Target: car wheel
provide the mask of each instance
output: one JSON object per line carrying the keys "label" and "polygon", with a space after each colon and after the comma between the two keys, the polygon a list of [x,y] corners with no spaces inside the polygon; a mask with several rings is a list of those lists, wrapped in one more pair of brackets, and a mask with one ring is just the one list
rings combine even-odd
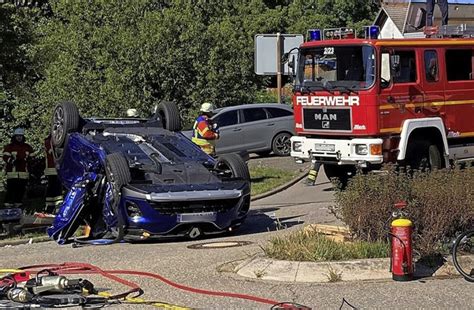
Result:
{"label": "car wheel", "polygon": [[272,145],[272,150],[275,155],[280,156],[286,156],[290,155],[291,144],[290,137],[291,139],[291,135],[288,133],[283,132],[278,134],[273,138]]}
{"label": "car wheel", "polygon": [[161,120],[164,128],[170,131],[180,131],[181,127],[180,114],[176,103],[167,101],[162,101],[158,106],[157,112],[158,116]]}
{"label": "car wheel", "polygon": [[78,130],[80,119],[79,112],[76,105],[71,102],[62,102],[56,106],[53,114],[51,131],[52,139],[52,143],[55,148],[61,148],[64,146],[67,134]]}
{"label": "car wheel", "polygon": [[129,167],[127,159],[120,153],[113,153],[106,156],[106,169],[107,181],[111,183],[114,190],[114,194],[119,193],[122,187],[127,184],[131,181],[131,176]]}
{"label": "car wheel", "polygon": [[233,176],[231,177],[241,178],[245,180],[250,182],[250,175],[249,170],[247,165],[240,155],[233,153],[228,154],[224,154],[218,157],[215,167],[215,169],[221,171],[228,172]]}

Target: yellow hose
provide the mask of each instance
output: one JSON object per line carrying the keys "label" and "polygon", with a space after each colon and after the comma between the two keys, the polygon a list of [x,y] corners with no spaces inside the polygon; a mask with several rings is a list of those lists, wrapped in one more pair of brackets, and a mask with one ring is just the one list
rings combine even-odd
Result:
{"label": "yellow hose", "polygon": [[24,272],[24,270],[16,269],[0,269],[0,277],[2,277],[6,275],[11,274],[17,273]]}
{"label": "yellow hose", "polygon": [[[152,306],[163,309],[176,310],[191,310],[192,308],[171,304],[163,302],[155,301],[149,301],[141,298],[127,297],[126,299],[125,297],[125,301],[129,303],[144,304]],[[111,295],[110,293],[106,292],[99,292],[98,295],[104,297],[110,297]]]}

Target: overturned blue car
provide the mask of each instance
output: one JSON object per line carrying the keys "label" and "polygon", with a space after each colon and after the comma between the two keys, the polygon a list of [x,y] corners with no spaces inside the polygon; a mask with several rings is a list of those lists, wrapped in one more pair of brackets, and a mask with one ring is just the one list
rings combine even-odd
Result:
{"label": "overturned blue car", "polygon": [[116,119],[82,118],[75,104],[70,102],[64,102],[57,105],[54,111],[51,131],[58,175],[68,192],[52,226],[48,230],[48,235],[60,244],[71,242],[75,232],[81,225],[91,226],[90,240],[129,241],[168,237],[187,237],[191,238],[233,231],[243,223],[249,210],[250,202],[250,178],[247,163],[237,154],[225,154],[217,158],[210,157],[181,133],[179,111],[173,102],[161,102],[152,119],[126,118]]}

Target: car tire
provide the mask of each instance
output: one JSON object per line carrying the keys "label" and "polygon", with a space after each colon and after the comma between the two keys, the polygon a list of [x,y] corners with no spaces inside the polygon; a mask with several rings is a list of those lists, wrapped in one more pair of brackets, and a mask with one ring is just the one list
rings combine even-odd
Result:
{"label": "car tire", "polygon": [[164,128],[170,131],[174,131],[174,132],[182,130],[180,118],[180,114],[176,103],[167,101],[162,101],[158,106],[157,113],[162,123]]}
{"label": "car tire", "polygon": [[235,153],[230,153],[228,154],[224,154],[218,157],[215,168],[218,170],[230,170],[233,177],[240,178],[246,181],[250,182],[250,175],[248,167],[246,163],[241,156]]}
{"label": "car tire", "polygon": [[111,182],[115,193],[119,193],[122,187],[127,184],[131,181],[131,175],[127,159],[120,153],[113,153],[106,156],[106,174],[108,182]]}
{"label": "car tire", "polygon": [[280,132],[282,133],[279,133],[273,138],[272,143],[272,150],[275,155],[280,156],[289,156],[290,154],[291,148],[291,144],[290,137],[291,139],[291,134],[284,132]]}
{"label": "car tire", "polygon": [[56,106],[52,117],[51,136],[52,144],[54,148],[63,148],[67,137],[68,133],[74,132],[78,130],[80,122],[80,117],[78,109],[76,105],[72,102],[65,101],[61,103]]}

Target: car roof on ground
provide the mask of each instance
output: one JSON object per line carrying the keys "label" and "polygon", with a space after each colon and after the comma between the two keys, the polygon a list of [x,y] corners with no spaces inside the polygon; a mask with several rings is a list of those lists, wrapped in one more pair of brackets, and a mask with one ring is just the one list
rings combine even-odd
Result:
{"label": "car roof on ground", "polygon": [[225,111],[229,111],[238,109],[255,108],[260,108],[264,107],[269,108],[282,108],[287,110],[292,111],[292,106],[286,104],[270,103],[256,103],[254,104],[245,104],[241,105],[231,106],[215,109],[213,112],[217,114],[218,113]]}

